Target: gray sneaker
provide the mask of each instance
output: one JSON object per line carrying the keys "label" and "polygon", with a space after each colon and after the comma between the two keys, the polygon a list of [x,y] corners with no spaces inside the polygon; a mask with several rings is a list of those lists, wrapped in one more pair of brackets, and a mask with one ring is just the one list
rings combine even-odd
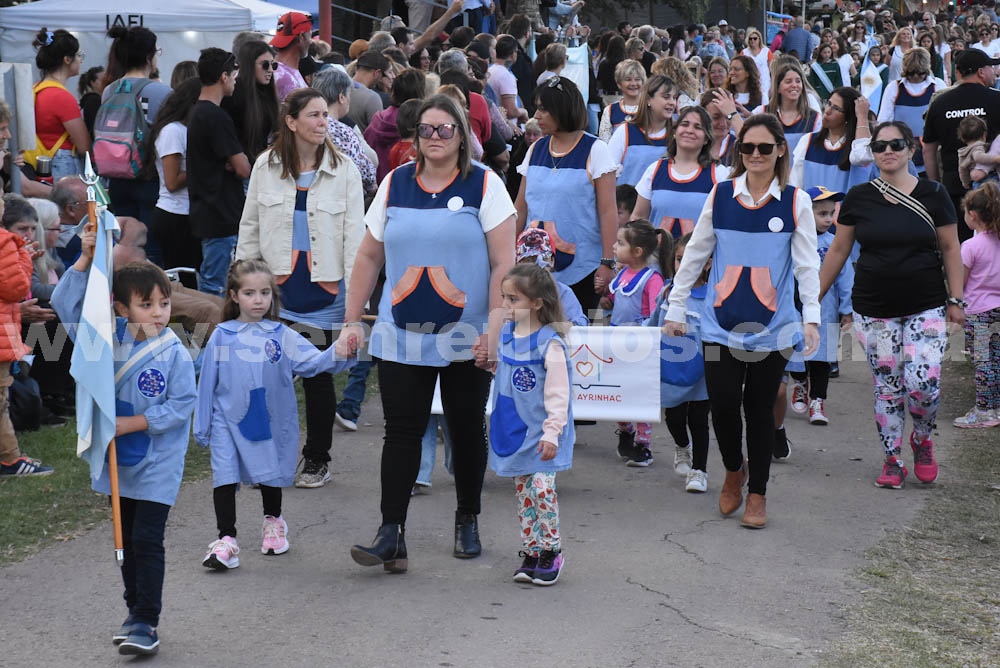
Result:
{"label": "gray sneaker", "polygon": [[316,488],[321,487],[332,478],[327,462],[319,462],[306,459],[301,469],[296,475],[294,481],[294,486],[298,488]]}

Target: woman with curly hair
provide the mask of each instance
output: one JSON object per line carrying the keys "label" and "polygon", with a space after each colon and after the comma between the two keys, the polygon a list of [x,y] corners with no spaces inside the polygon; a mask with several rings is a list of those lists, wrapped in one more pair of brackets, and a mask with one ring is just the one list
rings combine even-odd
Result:
{"label": "woman with curly hair", "polygon": [[684,62],[677,58],[669,56],[656,61],[652,67],[652,73],[662,75],[672,80],[676,86],[677,92],[677,110],[694,104],[700,93],[700,85],[698,79],[693,75]]}
{"label": "woman with curly hair", "polygon": [[761,104],[763,100],[761,88],[759,71],[755,62],[752,58],[744,55],[734,56],[730,63],[728,79],[724,88],[732,94],[736,100],[738,110],[741,116],[745,118],[749,116],[752,110]]}

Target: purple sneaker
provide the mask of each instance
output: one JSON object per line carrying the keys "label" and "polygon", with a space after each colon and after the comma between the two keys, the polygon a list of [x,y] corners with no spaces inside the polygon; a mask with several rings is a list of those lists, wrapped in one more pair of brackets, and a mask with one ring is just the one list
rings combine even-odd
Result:
{"label": "purple sneaker", "polygon": [[546,550],[541,553],[531,581],[533,584],[543,586],[550,586],[555,584],[559,578],[564,561],[562,553]]}
{"label": "purple sneaker", "polygon": [[515,582],[532,583],[536,570],[539,559],[538,556],[522,551],[518,555],[523,557],[522,565],[514,572],[513,579]]}

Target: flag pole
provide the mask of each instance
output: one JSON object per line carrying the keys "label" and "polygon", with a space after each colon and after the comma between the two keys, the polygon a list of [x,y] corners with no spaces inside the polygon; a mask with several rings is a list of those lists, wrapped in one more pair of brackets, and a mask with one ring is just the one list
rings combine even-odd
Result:
{"label": "flag pole", "polygon": [[[119,567],[123,566],[124,558],[123,537],[121,513],[118,469],[115,438],[111,438],[107,450],[111,497],[115,558]],[[98,177],[93,169],[89,152],[87,152],[85,163],[85,173],[80,177],[87,186],[88,223],[85,230],[97,232],[97,196],[96,187],[98,183]]]}

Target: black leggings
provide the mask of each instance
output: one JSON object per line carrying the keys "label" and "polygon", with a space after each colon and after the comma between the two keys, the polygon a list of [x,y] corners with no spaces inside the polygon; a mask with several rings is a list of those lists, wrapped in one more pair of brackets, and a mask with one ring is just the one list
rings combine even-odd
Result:
{"label": "black leggings", "polygon": [[385,423],[385,432],[381,463],[381,510],[383,524],[405,524],[412,489],[418,475],[422,449],[422,438],[428,423],[436,379],[440,376],[441,396],[447,427],[452,439],[452,457],[457,499],[457,510],[462,513],[479,514],[482,488],[487,458],[487,446],[484,417],[491,377],[489,373],[476,367],[472,361],[454,362],[444,367],[421,366],[381,360],[378,364],[379,380]]}
{"label": "black leggings", "polygon": [[747,457],[749,461],[749,489],[751,493],[765,495],[774,441],[774,404],[790,351],[748,352],[714,344],[705,344],[704,349],[706,383],[712,415],[712,422],[725,468],[732,472],[739,471],[743,461],[743,419],[745,415],[747,429]]}
{"label": "black leggings", "polygon": [[[304,399],[306,430],[306,436],[302,451],[302,458],[313,462],[327,463],[331,460],[330,451],[332,446],[335,409],[337,402],[332,373],[324,372],[311,377],[302,377],[302,384]],[[318,350],[327,350],[334,342],[334,332],[296,323],[291,326],[308,339]]]}
{"label": "black leggings", "polygon": [[594,317],[593,311],[599,309],[601,295],[595,293],[594,282],[596,270],[579,281],[570,287],[580,304],[585,315],[593,321]]}
{"label": "black leggings", "polygon": [[668,430],[678,446],[685,447],[689,444],[688,429],[690,429],[692,448],[692,468],[702,471],[707,471],[707,460],[709,444],[709,426],[708,419],[710,404],[709,400],[698,400],[684,403],[672,408],[664,408],[664,419]]}
{"label": "black leggings", "polygon": [[[214,487],[213,495],[219,538],[226,536],[236,537],[237,533],[236,524],[236,497],[237,483]],[[267,516],[280,517],[282,512],[282,488],[259,485],[263,504],[263,514]]]}
{"label": "black leggings", "polygon": [[806,368],[806,372],[791,372],[791,377],[798,382],[805,382],[808,378],[809,384],[809,398],[826,400],[828,391],[831,363],[823,361],[805,361]]}

